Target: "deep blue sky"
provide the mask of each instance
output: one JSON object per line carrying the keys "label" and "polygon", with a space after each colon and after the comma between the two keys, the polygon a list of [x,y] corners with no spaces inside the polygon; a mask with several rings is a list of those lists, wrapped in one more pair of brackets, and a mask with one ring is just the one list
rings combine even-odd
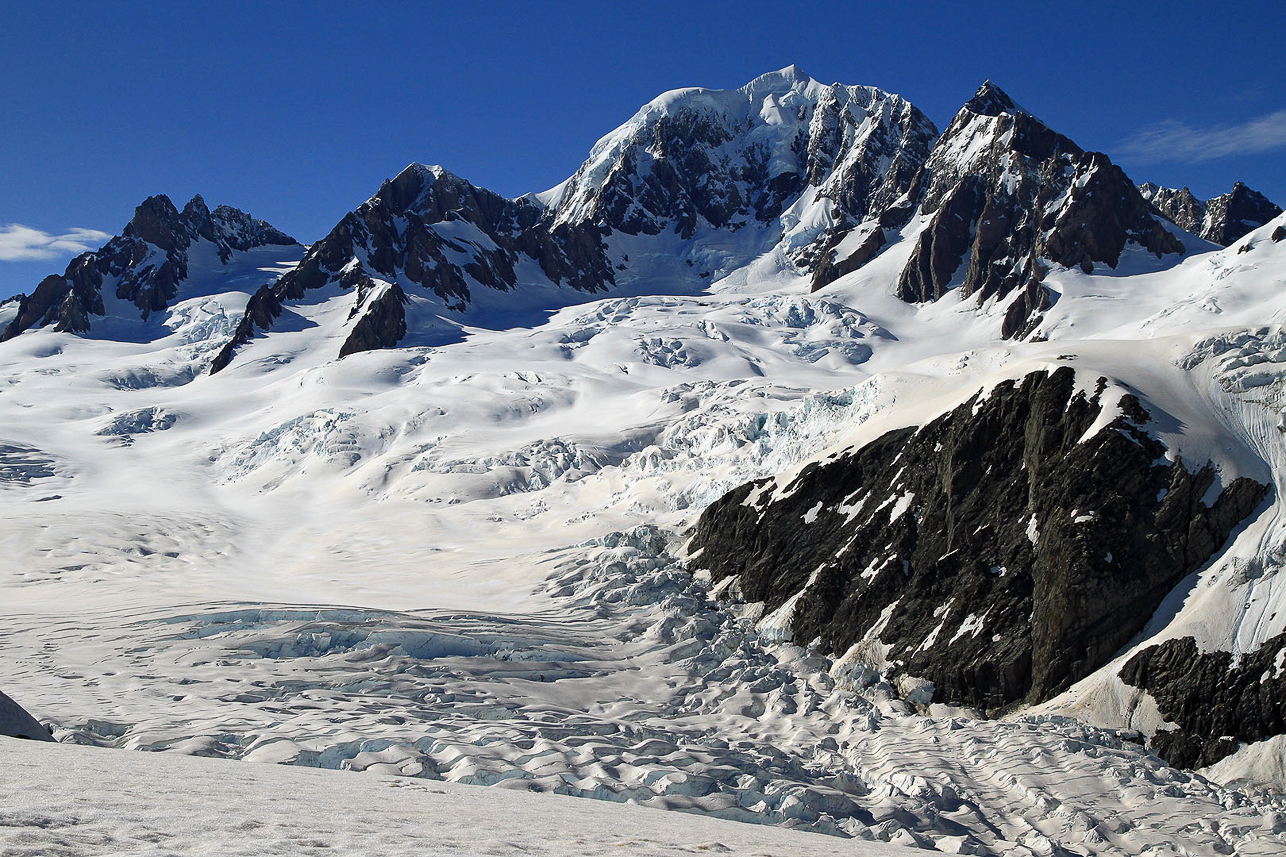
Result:
{"label": "deep blue sky", "polygon": [[[551,186],[572,174],[592,144],[660,92],[683,86],[732,87],[793,62],[820,81],[869,84],[905,95],[942,127],[981,82],[989,77],[1030,110],[1086,148],[1106,151],[1136,180],[1189,186],[1202,198],[1225,192],[1237,178],[1286,205],[1286,2],[1275,0],[1218,4],[1187,2],[1045,4],[1013,3],[441,3],[9,3],[0,12],[0,228],[12,222],[56,235],[81,227],[117,233],[144,196],[164,192],[180,204],[199,191],[210,204],[235,204],[305,241],[315,240],[411,160],[442,164],[474,182],[510,196]],[[53,260],[0,262],[0,296],[31,289],[41,275],[62,270],[70,252]],[[1170,128],[1160,144],[1141,145],[1137,135]]]}

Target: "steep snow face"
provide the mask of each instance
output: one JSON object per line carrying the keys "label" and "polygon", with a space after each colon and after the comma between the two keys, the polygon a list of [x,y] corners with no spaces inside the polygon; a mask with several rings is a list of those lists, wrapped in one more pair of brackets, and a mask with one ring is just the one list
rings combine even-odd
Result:
{"label": "steep snow face", "polygon": [[868,86],[821,85],[794,66],[764,75],[737,90],[679,89],[660,96],[594,146],[588,159],[569,181],[546,196],[555,224],[592,223],[627,235],[672,233],[689,240],[705,229],[771,229],[789,253],[815,261],[806,249],[904,202],[938,132],[926,116],[902,98]]}

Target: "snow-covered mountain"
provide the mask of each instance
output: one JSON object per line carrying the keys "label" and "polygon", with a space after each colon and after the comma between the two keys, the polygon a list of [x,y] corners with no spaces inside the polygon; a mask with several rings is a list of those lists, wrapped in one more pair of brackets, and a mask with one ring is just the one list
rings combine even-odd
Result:
{"label": "snow-covered mountain", "polygon": [[976,91],[939,140],[933,123],[905,99],[871,87],[823,86],[792,65],[734,90],[681,89],[662,95],[596,144],[576,174],[550,191],[507,201],[438,167],[410,166],[336,226],[294,270],[255,296],[239,330],[214,361],[219,372],[258,331],[271,330],[283,307],[330,283],[353,294],[340,355],[414,341],[439,343],[458,337],[461,325],[484,322],[489,313],[470,312],[489,291],[519,292],[502,305],[550,309],[606,290],[621,294],[691,291],[757,265],[811,272],[815,290],[869,262],[891,242],[913,242],[916,249],[899,276],[898,292],[907,302],[933,301],[955,286],[981,303],[1006,302],[1002,335],[1012,338],[1034,330],[1052,297],[1040,284],[1050,265],[1117,266],[1125,247],[1136,244],[1160,258],[1185,252],[1183,241],[1117,166],[1050,129],[989,81]]}
{"label": "snow-covered mountain", "polygon": [[567,182],[538,197],[548,205],[556,224],[590,223],[630,236],[672,233],[687,242],[715,230],[767,230],[790,257],[813,263],[820,249],[839,235],[866,222],[897,224],[909,217],[912,189],[938,133],[931,121],[905,99],[871,87],[820,84],[793,66],[758,78],[738,90],[681,89],[667,93],[646,105],[629,121],[598,142],[581,168]]}
{"label": "snow-covered mountain", "polygon": [[955,117],[928,160],[919,213],[926,222],[915,238],[915,249],[899,277],[898,293],[906,301],[936,300],[953,287],[982,303],[993,300],[1007,302],[1002,337],[1024,336],[1039,324],[1040,314],[1051,305],[1051,293],[1040,284],[1051,265],[1078,266],[1089,272],[1097,262],[1115,269],[1127,244],[1134,243],[1158,257],[1184,252],[1184,245],[1168,231],[1128,178],[1102,154],[1086,152],[1017,105],[1008,95],[987,81]]}
{"label": "snow-covered mountain", "polygon": [[436,167],[409,166],[306,250],[250,218],[148,200],[122,236],[0,312],[9,336],[0,346],[0,543],[7,556],[4,688],[67,742],[321,767],[576,795],[960,853],[1281,853],[1286,805],[1280,795],[1242,787],[1285,784],[1282,649],[1286,633],[1281,429],[1286,411],[1286,214],[1219,248],[1173,223],[1104,155],[1086,152],[986,83],[941,134],[905,100],[870,87],[822,86],[792,66],[728,92],[687,88],[661,96],[596,145],[577,173],[553,191],[507,200]]}
{"label": "snow-covered mountain", "polygon": [[[69,263],[64,274],[46,276],[30,295],[20,296],[15,313],[0,336],[0,340],[10,339],[35,326],[52,326],[55,330],[86,333],[95,328],[95,318],[110,315],[147,321],[152,314],[166,310],[174,301],[195,293],[200,287],[188,282],[192,275],[190,260],[213,269],[212,256],[225,268],[257,248],[297,248],[299,243],[265,222],[224,204],[211,212],[200,195],[194,196],[180,212],[165,195],[156,195],[141,203],[121,234],[96,251],[81,254]],[[215,277],[225,272],[215,269]]]}
{"label": "snow-covered mountain", "polygon": [[[449,338],[455,331],[450,322],[433,316],[468,309],[478,291],[567,285],[572,290],[597,293],[615,284],[598,231],[580,226],[558,227],[542,220],[543,208],[527,199],[507,200],[439,168],[413,164],[382,186],[377,194],[341,221],[325,238],[312,246],[297,267],[255,294],[233,339],[221,350],[212,367],[217,372],[230,363],[236,348],[251,340],[257,330],[270,331],[287,303],[309,299],[309,293],[333,284],[353,295],[340,355],[401,344],[410,331],[432,338],[441,328]],[[419,310],[408,329],[406,304],[412,303],[409,290]]]}
{"label": "snow-covered mountain", "polygon": [[610,289],[618,294],[700,289],[710,279],[742,269],[769,250],[810,270],[834,243],[856,226],[903,223],[911,211],[911,194],[937,133],[929,119],[903,99],[871,87],[823,86],[793,67],[762,76],[738,90],[681,89],[660,96],[596,145],[577,173],[553,190],[508,201],[436,166],[410,165],[312,247],[298,269],[255,296],[243,325],[215,362],[218,372],[257,331],[270,331],[282,307],[332,282],[354,294],[342,354],[396,345],[429,329],[439,341],[456,337],[461,324],[485,322],[486,313],[472,312],[491,290],[520,292],[500,305],[552,309]]}

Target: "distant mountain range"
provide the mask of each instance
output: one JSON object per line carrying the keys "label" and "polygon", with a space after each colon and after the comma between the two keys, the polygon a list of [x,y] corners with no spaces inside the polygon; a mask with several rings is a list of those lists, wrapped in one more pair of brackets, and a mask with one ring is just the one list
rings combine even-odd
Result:
{"label": "distant mountain range", "polygon": [[[661,95],[597,144],[576,174],[551,191],[508,200],[436,166],[410,165],[311,247],[297,267],[255,293],[234,336],[217,355],[211,368],[221,371],[256,333],[269,331],[284,307],[333,282],[351,296],[351,327],[337,356],[397,345],[417,331],[406,310],[409,293],[428,298],[449,324],[466,314],[479,290],[529,290],[536,284],[585,294],[630,293],[662,279],[693,281],[719,277],[772,250],[812,277],[814,291],[861,267],[889,246],[914,234],[914,250],[897,278],[898,295],[910,304],[936,300],[954,288],[981,303],[997,299],[1007,306],[1001,336],[1014,339],[1034,330],[1051,297],[1040,281],[1052,265],[1115,268],[1125,247],[1135,245],[1161,258],[1200,248],[1191,235],[1224,247],[1282,212],[1278,206],[1238,182],[1230,193],[1202,203],[1188,191],[1133,184],[1104,154],[1087,152],[1021,107],[990,81],[982,85],[941,135],[926,116],[903,98],[868,86],[821,85],[793,66],[762,76],[738,90],[683,89]],[[104,295],[134,304],[144,320],[180,296],[189,246],[201,240],[216,246],[221,259],[258,247],[296,243],[264,222],[224,205],[210,212],[198,195],[180,213],[164,195],[146,199],[119,237],[71,262],[63,275],[47,277],[22,303],[4,338],[41,325],[82,333],[105,311]],[[913,218],[927,223],[924,229],[906,230]],[[553,302],[585,300],[571,293]]]}

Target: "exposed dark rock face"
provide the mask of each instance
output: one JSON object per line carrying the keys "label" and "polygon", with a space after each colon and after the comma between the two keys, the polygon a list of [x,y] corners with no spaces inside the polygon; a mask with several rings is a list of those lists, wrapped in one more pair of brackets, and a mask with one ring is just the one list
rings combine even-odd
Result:
{"label": "exposed dark rock face", "polygon": [[[303,299],[308,292],[334,282],[347,289],[363,280],[410,281],[437,296],[450,308],[463,309],[471,299],[471,286],[507,291],[518,285],[515,267],[524,256],[536,261],[549,279],[588,293],[605,289],[616,282],[598,227],[573,225],[551,226],[540,205],[525,198],[510,200],[478,187],[440,168],[413,164],[385,183],[373,197],[341,220],[325,238],[313,245],[298,266],[254,295],[234,336],[216,357],[211,372],[227,367],[235,351],[259,330],[269,330],[285,302]],[[384,297],[379,336],[362,324],[364,334],[347,339],[343,354],[396,345],[407,329],[391,320],[392,304]],[[397,339],[389,338],[400,329]]]}
{"label": "exposed dark rock face", "polygon": [[1180,728],[1158,731],[1149,744],[1165,760],[1180,767],[1202,767],[1214,763],[1238,750],[1239,742],[1261,741],[1286,731],[1286,638],[1285,633],[1267,641],[1259,650],[1243,656],[1234,666],[1232,653],[1220,651],[1201,653],[1193,637],[1176,638],[1138,652],[1124,666],[1119,675],[1127,684],[1144,689],[1154,698],[1163,717]]}
{"label": "exposed dark rock face", "polygon": [[41,741],[53,741],[48,731],[25,710],[4,693],[0,691],[0,736]]}
{"label": "exposed dark rock face", "polygon": [[1223,246],[1228,246],[1255,229],[1267,223],[1282,213],[1282,209],[1261,194],[1237,181],[1231,191],[1208,201],[1202,225],[1202,237]]}
{"label": "exposed dark rock face", "polygon": [[[694,567],[709,569],[716,581],[736,575],[741,595],[773,612],[795,598],[788,625],[794,640],[839,656],[860,642],[873,661],[883,653],[894,675],[907,674],[933,681],[938,701],[994,708],[1049,698],[1107,662],[1146,623],[1169,590],[1211,557],[1264,496],[1267,487],[1243,478],[1225,487],[1212,507],[1201,501],[1216,476],[1210,466],[1195,470],[1165,460],[1165,447],[1148,433],[1149,414],[1132,394],[1104,403],[1103,379],[1094,393],[1077,392],[1073,370],[1066,367],[1003,383],[922,427],[894,430],[858,450],[808,465],[775,501],[769,479],[737,488],[705,510],[690,545]],[[1106,406],[1122,412],[1089,438],[1085,436]]]}
{"label": "exposed dark rock face", "polygon": [[838,253],[838,246],[849,233],[836,234],[823,251],[819,262],[813,273],[810,291],[815,292],[837,279],[860,268],[872,259],[887,242],[884,230],[877,224],[870,224],[864,233],[859,233],[857,246],[840,259]]}
{"label": "exposed dark rock face", "polygon": [[339,352],[341,358],[353,353],[395,346],[406,335],[407,327],[404,306],[407,299],[401,287],[394,282],[381,289],[365,277],[365,282],[358,284],[358,301],[349,317],[357,320]]}
{"label": "exposed dark rock face", "polygon": [[1278,225],[1271,234],[1271,240],[1275,243],[1279,242],[1286,238],[1286,226]]}
{"label": "exposed dark rock face", "polygon": [[[800,248],[809,267],[832,236],[895,208],[907,197],[938,133],[926,116],[904,99],[872,87],[820,85],[794,66],[763,76],[735,91],[697,90],[668,94],[652,102],[591,154],[556,201],[553,214],[557,223],[590,223],[628,235],[674,233],[687,240],[702,226],[734,230],[755,222],[766,224],[779,217],[806,189],[813,188],[817,199],[830,200],[838,225]],[[893,217],[901,223],[911,212],[907,205]]]}
{"label": "exposed dark rock face", "polygon": [[0,336],[0,341],[10,339],[32,326],[53,324],[58,331],[80,333],[89,331],[89,313],[104,314],[102,296],[94,284],[92,275],[97,274],[92,265],[76,264],[83,261],[83,257],[79,257],[69,265],[67,275],[51,275],[43,279],[34,291],[20,301],[17,314]]}
{"label": "exposed dark rock face", "polygon": [[32,327],[53,325],[55,330],[80,333],[89,331],[93,316],[105,315],[102,289],[108,279],[115,279],[114,296],[134,304],[144,320],[155,312],[165,310],[178,293],[180,283],[188,277],[188,249],[200,238],[215,244],[220,257],[226,265],[233,252],[271,245],[292,245],[298,242],[264,222],[229,206],[220,206],[212,213],[198,194],[180,212],[164,194],[150,197],[138,206],[123,232],[96,251],[79,255],[68,264],[64,274],[47,276],[30,295],[21,301],[17,315],[0,337],[0,341],[7,340]]}
{"label": "exposed dark rock face", "polygon": [[1196,199],[1187,187],[1177,190],[1148,183],[1139,186],[1142,193],[1161,213],[1185,230],[1222,246],[1229,246],[1245,235],[1281,214],[1282,209],[1264,196],[1237,181],[1230,192],[1204,202]]}
{"label": "exposed dark rock face", "polygon": [[919,211],[930,219],[898,281],[898,295],[908,302],[934,301],[954,287],[982,302],[1019,293],[1009,304],[1003,333],[1008,338],[1032,329],[1051,299],[1040,284],[1046,263],[1092,269],[1094,262],[1116,267],[1127,242],[1133,242],[1158,255],[1183,252],[1183,245],[1165,229],[1137,187],[1105,155],[1086,151],[1018,106],[1002,91],[987,81],[955,117],[926,162]]}

